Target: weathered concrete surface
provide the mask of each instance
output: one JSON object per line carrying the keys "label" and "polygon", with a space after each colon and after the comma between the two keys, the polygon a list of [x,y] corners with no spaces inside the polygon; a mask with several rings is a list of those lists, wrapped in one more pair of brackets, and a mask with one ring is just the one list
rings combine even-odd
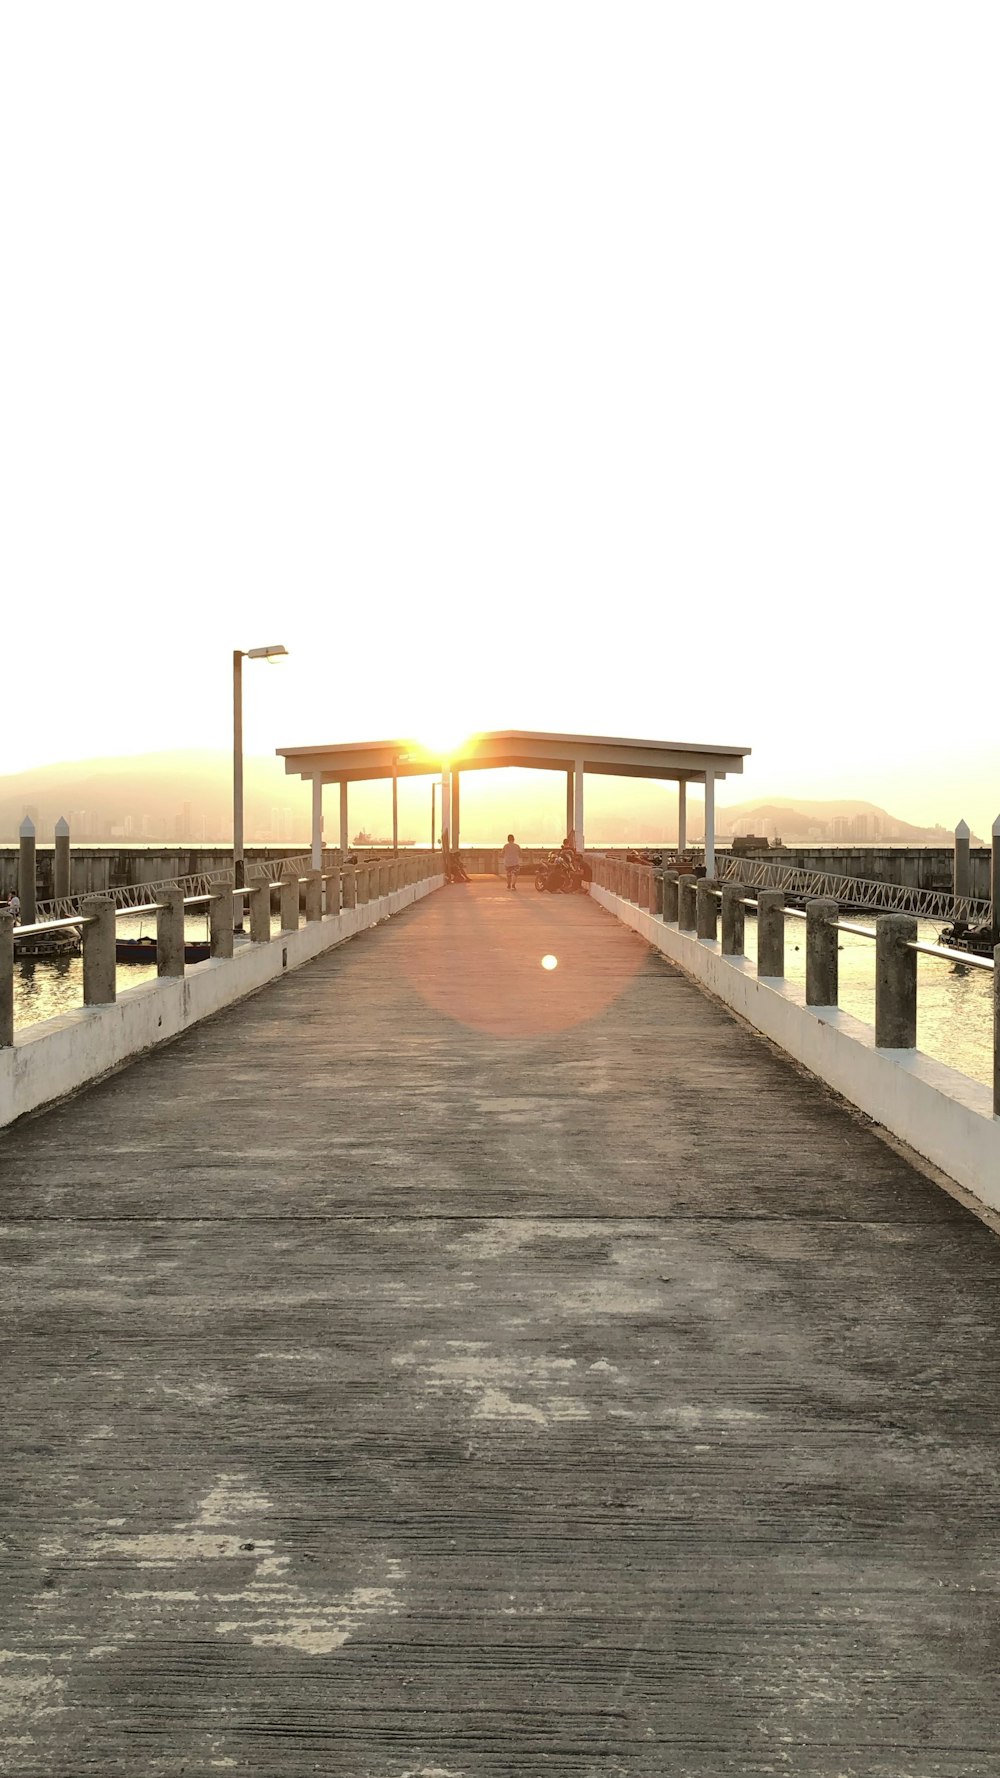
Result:
{"label": "weathered concrete surface", "polygon": [[277,983],[73,1101],[0,1135],[6,1349],[0,1770],[41,1778],[153,1773],[495,1778],[721,1778],[782,1772],[815,1778],[996,1778],[1000,1714],[995,1677],[1000,1625],[1000,1251],[992,1234],[592,903],[495,885],[449,890]]}

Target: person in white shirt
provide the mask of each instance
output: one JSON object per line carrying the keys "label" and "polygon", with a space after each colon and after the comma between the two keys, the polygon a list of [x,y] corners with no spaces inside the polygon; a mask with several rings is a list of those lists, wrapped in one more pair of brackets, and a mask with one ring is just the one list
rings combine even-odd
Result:
{"label": "person in white shirt", "polygon": [[506,884],[508,890],[516,891],[517,885],[517,879],[521,864],[521,850],[512,833],[507,835],[507,842],[501,853],[501,861],[506,873]]}
{"label": "person in white shirt", "polygon": [[19,923],[21,906],[20,899],[16,891],[11,893],[8,899],[6,910],[12,915],[15,924]]}

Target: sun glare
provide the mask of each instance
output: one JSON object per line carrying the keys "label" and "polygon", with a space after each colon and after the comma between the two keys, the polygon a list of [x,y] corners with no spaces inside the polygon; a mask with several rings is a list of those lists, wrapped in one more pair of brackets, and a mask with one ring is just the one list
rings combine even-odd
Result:
{"label": "sun glare", "polygon": [[557,966],[558,959],[553,954],[547,954],[541,958],[541,964],[543,968],[548,971],[554,970]]}
{"label": "sun glare", "polygon": [[446,761],[451,759],[462,752],[470,737],[466,731],[443,729],[420,737],[417,744],[421,751],[440,760]]}

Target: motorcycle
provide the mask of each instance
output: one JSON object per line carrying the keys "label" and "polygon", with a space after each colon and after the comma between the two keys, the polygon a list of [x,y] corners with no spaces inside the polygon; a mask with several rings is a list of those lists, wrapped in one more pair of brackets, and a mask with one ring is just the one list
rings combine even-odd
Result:
{"label": "motorcycle", "polygon": [[587,882],[583,872],[565,853],[557,852],[551,854],[536,870],[534,880],[537,892],[560,893],[587,893]]}

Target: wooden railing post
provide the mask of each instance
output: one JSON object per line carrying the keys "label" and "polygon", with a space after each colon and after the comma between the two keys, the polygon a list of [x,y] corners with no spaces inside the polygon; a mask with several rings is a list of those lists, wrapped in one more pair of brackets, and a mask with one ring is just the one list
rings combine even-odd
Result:
{"label": "wooden railing post", "polygon": [[357,867],[349,866],[342,870],[342,893],[343,899],[342,904],[344,909],[354,909],[357,905],[358,886],[357,881]]}
{"label": "wooden railing post", "polygon": [[839,978],[838,935],[836,924],[839,914],[839,904],[831,898],[816,898],[806,903],[806,1005],[833,1007],[838,1006]]}
{"label": "wooden railing post", "polygon": [[249,894],[250,924],[251,943],[267,943],[270,937],[271,903],[271,890],[270,881],[266,879],[254,883]]}
{"label": "wooden railing post", "polygon": [[680,878],[678,888],[678,924],[679,930],[691,932],[695,931],[697,926],[696,903],[696,879],[687,874]]}
{"label": "wooden railing post", "polygon": [[10,913],[0,910],[0,1048],[12,1047],[14,1040],[14,1015],[13,1000],[14,974],[13,917]]}
{"label": "wooden railing post", "polygon": [[85,1006],[113,1004],[116,998],[116,959],[115,942],[116,928],[114,902],[101,896],[83,899],[81,909],[85,922],[83,926],[83,985]]}
{"label": "wooden railing post", "polygon": [[282,878],[280,885],[280,924],[282,932],[293,932],[299,929],[299,883],[297,875]]}
{"label": "wooden railing post", "polygon": [[327,916],[339,914],[341,906],[341,873],[339,869],[334,869],[326,873],[324,880],[325,886],[325,911]]}
{"label": "wooden railing post", "polygon": [[1000,943],[994,949],[993,1000],[993,1038],[994,1052],[993,1075],[993,1104],[994,1116],[1000,1118]]}
{"label": "wooden railing post", "polygon": [[918,924],[915,917],[903,914],[887,914],[876,918],[875,1014],[875,1042],[877,1048],[916,1048],[917,1012],[917,953],[906,947],[917,938]]}
{"label": "wooden railing post", "polygon": [[716,879],[707,877],[697,881],[695,894],[696,900],[696,929],[698,938],[716,941],[718,934],[718,903],[715,892],[717,887]]}
{"label": "wooden railing post", "polygon": [[322,896],[323,880],[321,871],[312,871],[306,875],[305,892],[305,914],[307,923],[319,922],[322,918]]}
{"label": "wooden railing post", "polygon": [[677,873],[667,871],[663,876],[662,918],[666,922],[677,923],[679,907],[678,901],[679,885],[680,878]]}
{"label": "wooden railing post", "polygon": [[721,953],[726,956],[743,956],[745,948],[745,910],[743,904],[745,890],[741,884],[727,882],[722,885],[721,916]]}
{"label": "wooden railing post", "polygon": [[234,900],[231,885],[223,883],[212,897],[209,906],[210,952],[213,958],[232,958],[234,951]]}
{"label": "wooden railing post", "polygon": [[156,918],[157,976],[164,978],[177,978],[184,976],[184,911],[183,892],[179,889],[172,888],[159,891]]}
{"label": "wooden railing post", "polygon": [[766,889],[757,892],[757,906],[758,943],[757,976],[774,979],[784,978],[784,894],[782,890]]}

